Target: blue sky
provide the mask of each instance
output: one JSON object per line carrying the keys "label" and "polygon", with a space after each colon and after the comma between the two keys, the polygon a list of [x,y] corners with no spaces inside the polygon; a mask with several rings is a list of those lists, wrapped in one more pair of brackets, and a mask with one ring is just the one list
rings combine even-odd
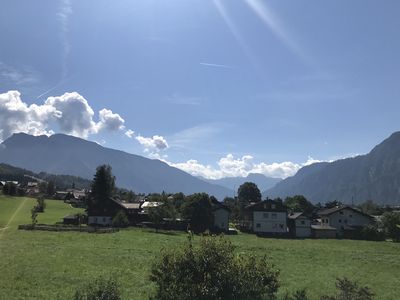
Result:
{"label": "blue sky", "polygon": [[38,1],[4,0],[0,12],[0,119],[1,140],[13,132],[22,131],[35,134],[62,132],[79,136],[128,152],[164,160],[193,174],[216,178],[257,172],[280,177],[291,175],[301,166],[314,160],[329,160],[368,152],[374,146],[399,128],[400,97],[400,17],[400,1],[347,1],[176,0],[76,1]]}

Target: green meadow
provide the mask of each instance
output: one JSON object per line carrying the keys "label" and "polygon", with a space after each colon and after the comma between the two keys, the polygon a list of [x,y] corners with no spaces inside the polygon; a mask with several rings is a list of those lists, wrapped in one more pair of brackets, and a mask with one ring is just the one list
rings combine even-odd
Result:
{"label": "green meadow", "polygon": [[[122,287],[124,299],[147,299],[154,289],[148,278],[151,263],[160,256],[162,249],[174,250],[180,248],[186,241],[186,234],[179,232],[166,232],[156,233],[150,229],[131,228],[110,234],[94,234],[75,232],[54,232],[17,230],[18,224],[26,224],[30,222],[30,210],[37,200],[28,198],[14,198],[0,196],[0,299],[70,299],[77,288],[94,277],[103,276],[111,276],[117,278]],[[306,288],[311,299],[318,299],[321,295],[335,292],[335,278],[344,276],[369,286],[376,295],[376,299],[398,299],[400,294],[400,245],[389,242],[376,242],[341,240],[297,240],[262,238],[247,234],[240,234],[236,236],[227,236],[237,248],[239,253],[255,253],[259,255],[267,255],[280,270],[280,297],[287,291]],[[68,214],[80,211],[60,201],[46,200],[47,208],[38,218],[38,223],[53,224]]]}

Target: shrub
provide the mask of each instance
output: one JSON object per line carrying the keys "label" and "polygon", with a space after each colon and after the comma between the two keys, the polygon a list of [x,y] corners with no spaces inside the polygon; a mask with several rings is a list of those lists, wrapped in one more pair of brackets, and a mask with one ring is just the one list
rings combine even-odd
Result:
{"label": "shrub", "polygon": [[305,289],[301,289],[303,290],[298,290],[294,292],[294,293],[290,295],[291,294],[286,293],[283,299],[284,300],[308,300],[308,297]]}
{"label": "shrub", "polygon": [[126,227],[129,225],[129,221],[125,212],[121,210],[114,216],[114,217],[112,220],[112,226],[115,227]]}
{"label": "shrub", "polygon": [[345,278],[342,279],[337,279],[336,286],[339,291],[335,296],[322,296],[320,300],[369,300],[373,299],[374,294],[370,290],[368,287],[360,287],[357,282],[353,282]]}
{"label": "shrub", "polygon": [[119,285],[116,280],[109,278],[111,279],[98,278],[77,290],[74,295],[74,300],[118,300],[122,299],[120,290]]}
{"label": "shrub", "polygon": [[268,261],[265,257],[259,258],[252,255],[236,255],[232,244],[221,237],[202,237],[199,246],[193,246],[192,237],[189,235],[189,241],[181,252],[174,251],[163,253],[161,259],[153,264],[150,279],[156,284],[157,288],[155,299],[164,300],[217,299],[238,299],[242,300],[273,299],[278,289],[278,271]]}

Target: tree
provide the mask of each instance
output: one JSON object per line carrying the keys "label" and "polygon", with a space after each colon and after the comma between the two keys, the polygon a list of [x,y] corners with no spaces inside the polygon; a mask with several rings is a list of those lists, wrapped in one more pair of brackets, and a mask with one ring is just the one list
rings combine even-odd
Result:
{"label": "tree", "polygon": [[252,202],[260,202],[261,200],[261,193],[256,184],[251,182],[245,182],[239,187],[238,192],[238,204],[241,218],[243,215],[244,208]]}
{"label": "tree", "polygon": [[333,296],[322,296],[320,300],[372,300],[374,295],[367,286],[361,288],[357,282],[353,282],[345,278],[342,279],[338,278],[336,284],[337,289],[339,290],[337,294]]}
{"label": "tree", "polygon": [[37,218],[38,214],[36,208],[36,206],[34,206],[31,210],[31,224],[33,229],[36,226],[37,222]]}
{"label": "tree", "polygon": [[88,202],[87,209],[89,215],[100,215],[113,214],[113,204],[111,199],[114,195],[115,191],[115,178],[112,174],[112,170],[110,166],[106,165],[102,165],[97,168],[91,187],[91,192],[89,196]]}
{"label": "tree", "polygon": [[15,196],[17,193],[17,187],[15,183],[11,182],[6,182],[6,183],[3,187],[3,193],[4,195]]}
{"label": "tree", "polygon": [[260,258],[251,254],[237,255],[234,247],[231,243],[223,238],[211,237],[202,237],[200,241],[199,246],[195,247],[192,242],[192,235],[182,251],[176,251],[164,252],[160,260],[156,261],[152,266],[150,280],[156,284],[157,290],[154,299],[167,300],[216,299],[214,300],[231,299],[251,300],[266,299],[273,299],[278,289],[278,277],[279,271],[274,268],[265,257]]}
{"label": "tree", "polygon": [[188,196],[185,203],[182,208],[182,215],[184,218],[189,220],[191,229],[196,233],[200,233],[211,229],[213,224],[213,219],[212,206],[209,195],[205,193],[199,193]]}
{"label": "tree", "polygon": [[46,207],[46,205],[44,197],[38,197],[37,199],[37,203],[35,207],[35,208],[37,212],[44,212],[44,211]]}
{"label": "tree", "polygon": [[164,205],[160,205],[155,207],[149,208],[148,213],[149,218],[151,221],[155,226],[156,232],[158,232],[158,230],[164,219],[165,218],[168,216],[168,213],[165,208]]}
{"label": "tree", "polygon": [[53,181],[49,181],[47,185],[46,194],[51,197],[55,194],[56,188],[55,190],[55,185]]}
{"label": "tree", "polygon": [[116,280],[112,279],[105,279],[101,277],[97,279],[80,288],[75,292],[73,300],[121,300],[122,298],[120,289],[119,284]]}
{"label": "tree", "polygon": [[303,196],[301,195],[296,195],[292,197],[287,197],[284,202],[285,205],[294,212],[302,212],[308,215],[312,214],[315,208],[315,206]]}
{"label": "tree", "polygon": [[119,227],[123,228],[128,226],[129,225],[129,221],[128,218],[126,214],[123,210],[119,210],[112,220],[112,226],[115,227]]}
{"label": "tree", "polygon": [[395,242],[400,242],[400,226],[399,228],[400,222],[400,213],[396,212],[387,212],[385,213],[384,213],[381,220],[383,229],[388,237],[392,239]]}
{"label": "tree", "polygon": [[223,202],[231,211],[230,217],[231,219],[236,221],[239,220],[240,214],[240,207],[238,202],[237,199],[230,197],[225,197],[223,201]]}
{"label": "tree", "polygon": [[255,183],[251,182],[244,182],[238,189],[238,198],[240,203],[245,203],[247,204],[251,202],[260,202],[261,200],[261,193],[259,189]]}

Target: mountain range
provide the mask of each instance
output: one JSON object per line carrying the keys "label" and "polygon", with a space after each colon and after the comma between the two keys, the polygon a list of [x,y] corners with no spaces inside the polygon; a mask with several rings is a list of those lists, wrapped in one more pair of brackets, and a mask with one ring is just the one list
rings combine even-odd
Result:
{"label": "mountain range", "polygon": [[191,194],[197,192],[206,192],[222,200],[226,196],[232,196],[232,191],[227,188],[209,183],[199,179],[179,169],[170,166],[162,161],[150,159],[120,151],[104,147],[94,142],[63,134],[57,134],[50,136],[33,136],[22,133],[12,135],[0,145],[0,162],[30,170],[37,173],[42,172],[54,174],[66,174],[81,177],[87,179],[92,179],[98,166],[102,164],[107,164],[111,166],[116,179],[117,187],[131,189],[140,193],[165,192],[169,193],[182,192],[186,194]]}
{"label": "mountain range", "polygon": [[236,192],[241,184],[248,182],[252,182],[256,184],[261,191],[263,191],[271,188],[283,179],[279,178],[268,177],[262,174],[251,173],[244,177],[227,177],[219,179],[209,179],[201,178],[201,179],[210,183],[219,185],[227,188],[231,190]]}
{"label": "mountain range", "polygon": [[302,168],[293,176],[285,179],[263,193],[263,196],[284,198],[288,196],[299,195],[303,195],[314,203],[319,202],[323,203],[328,201],[337,200],[346,203],[357,203],[369,200],[383,204],[399,204],[400,200],[400,132],[395,132],[391,136],[375,147],[367,154],[351,158],[343,159],[332,162],[325,162],[313,164]]}

